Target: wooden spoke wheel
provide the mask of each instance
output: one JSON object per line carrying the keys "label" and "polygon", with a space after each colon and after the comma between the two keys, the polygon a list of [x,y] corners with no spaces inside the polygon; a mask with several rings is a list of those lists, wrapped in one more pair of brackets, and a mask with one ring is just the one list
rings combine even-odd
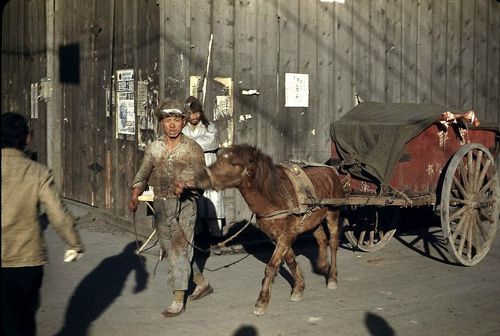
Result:
{"label": "wooden spoke wheel", "polygon": [[499,186],[493,157],[485,146],[471,143],[464,146],[454,154],[448,167],[444,178],[441,199],[441,225],[444,237],[448,244],[448,249],[453,259],[462,265],[469,266],[475,265],[483,259],[487,253],[495,236],[499,216],[500,202]]}
{"label": "wooden spoke wheel", "polygon": [[393,236],[396,230],[396,223],[399,213],[398,209],[384,209],[377,207],[366,206],[351,212],[348,216],[344,218],[343,226],[344,230],[344,234],[353,247],[362,251],[369,252],[373,252],[378,250],[385,246]]}

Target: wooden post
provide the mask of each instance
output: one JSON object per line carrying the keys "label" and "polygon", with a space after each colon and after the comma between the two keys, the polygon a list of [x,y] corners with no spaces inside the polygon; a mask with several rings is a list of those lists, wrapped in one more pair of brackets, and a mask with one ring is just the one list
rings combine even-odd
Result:
{"label": "wooden post", "polygon": [[159,56],[159,103],[165,98],[165,60],[166,62],[165,55],[165,40],[164,33],[165,21],[164,23],[165,17],[165,5],[166,7],[165,1],[159,1],[159,23],[160,21],[159,28],[160,34],[159,51],[160,55]]}
{"label": "wooden post", "polygon": [[56,183],[60,190],[64,192],[63,185],[62,156],[61,150],[62,146],[62,129],[63,125],[62,110],[62,88],[60,84],[59,75],[58,49],[61,43],[61,30],[62,24],[61,1],[57,0],[47,0],[46,5],[47,53],[47,77],[52,78],[52,96],[47,103],[47,165],[52,169]]}

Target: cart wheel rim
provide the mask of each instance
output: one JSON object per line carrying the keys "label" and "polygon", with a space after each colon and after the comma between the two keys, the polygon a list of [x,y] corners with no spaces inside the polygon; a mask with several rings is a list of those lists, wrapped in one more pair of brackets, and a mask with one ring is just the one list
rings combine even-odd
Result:
{"label": "cart wheel rim", "polygon": [[352,246],[356,249],[366,252],[374,252],[384,247],[391,239],[396,232],[395,223],[399,217],[397,212],[391,216],[385,216],[381,215],[381,209],[368,209],[364,208],[356,211],[358,215],[353,223],[350,223],[348,218],[344,218],[343,228],[349,228],[344,231],[344,235]]}
{"label": "cart wheel rim", "polygon": [[452,258],[457,262],[466,266],[473,266],[482,260],[489,250],[496,233],[500,207],[499,186],[493,157],[486,147],[480,144],[467,144],[457,151],[450,162],[443,183],[441,202],[441,225],[444,237],[448,244],[448,249]]}

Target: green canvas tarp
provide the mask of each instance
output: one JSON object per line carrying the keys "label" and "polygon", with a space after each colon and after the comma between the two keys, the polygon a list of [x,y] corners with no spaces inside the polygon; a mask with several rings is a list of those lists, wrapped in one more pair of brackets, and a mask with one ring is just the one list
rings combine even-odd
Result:
{"label": "green canvas tarp", "polygon": [[405,144],[437,120],[446,109],[442,106],[437,104],[423,104],[403,103],[393,104],[373,102],[364,102],[359,104],[341,118],[330,125],[330,135],[343,162],[341,169],[358,178],[374,182],[379,185],[388,183],[391,177],[393,169]]}

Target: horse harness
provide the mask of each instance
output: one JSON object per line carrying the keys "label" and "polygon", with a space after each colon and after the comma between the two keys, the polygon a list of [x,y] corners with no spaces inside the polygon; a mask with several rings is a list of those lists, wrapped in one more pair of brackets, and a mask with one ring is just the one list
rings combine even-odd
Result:
{"label": "horse harness", "polygon": [[262,216],[260,214],[258,217],[266,220],[277,219],[293,215],[302,215],[302,218],[299,224],[297,224],[297,230],[301,232],[303,223],[312,213],[321,208],[314,204],[320,204],[314,187],[310,179],[304,171],[303,168],[310,166],[321,166],[330,167],[322,164],[313,164],[300,161],[288,161],[277,165],[284,169],[283,170],[291,182],[295,193],[296,194],[298,206],[294,206],[292,199],[288,201],[288,209],[278,210]]}

